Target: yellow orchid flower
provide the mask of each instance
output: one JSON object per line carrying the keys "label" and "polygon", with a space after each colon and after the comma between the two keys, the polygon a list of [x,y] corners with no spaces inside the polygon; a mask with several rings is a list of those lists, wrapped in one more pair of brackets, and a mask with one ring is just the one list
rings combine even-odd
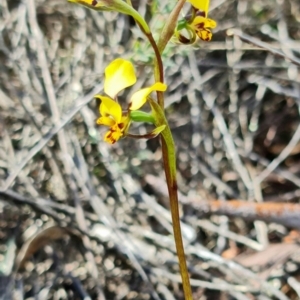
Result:
{"label": "yellow orchid flower", "polygon": [[[131,121],[129,112],[122,112],[122,109],[120,105],[117,101],[117,97],[119,93],[126,88],[136,83],[136,77],[134,68],[130,61],[119,58],[113,61],[106,67],[105,72],[104,93],[110,97],[99,95],[94,96],[102,101],[101,102],[99,109],[101,117],[97,119],[97,124],[107,126],[110,128],[104,137],[104,141],[113,144],[126,134],[129,128]],[[139,90],[132,95],[129,105],[129,111],[133,111],[137,110],[143,106],[147,100],[147,97],[154,91],[165,91],[167,87],[164,83],[156,82],[152,86]]]}
{"label": "yellow orchid flower", "polygon": [[[196,11],[196,13],[192,20],[188,22],[190,24],[188,24],[186,29],[189,31],[194,31],[201,40],[206,41],[210,41],[212,38],[212,34],[211,29],[215,28],[217,25],[216,21],[213,20],[208,18],[208,13],[210,2],[210,0],[187,0],[187,2],[191,3],[194,8]],[[177,37],[178,35],[183,41],[186,39],[177,33]],[[196,40],[193,38],[194,39],[190,39],[191,43],[192,43]],[[190,41],[188,40],[185,42],[187,43]],[[188,35],[192,36],[192,33]]]}
{"label": "yellow orchid flower", "polygon": [[216,27],[217,25],[216,21],[213,20],[202,16],[196,16],[191,25],[194,29],[197,35],[201,40],[206,41],[211,41],[212,37],[212,33],[210,29],[212,29]]}
{"label": "yellow orchid flower", "polygon": [[101,117],[96,120],[97,124],[107,126],[111,129],[106,133],[104,137],[104,141],[109,142],[107,143],[113,144],[121,138],[126,132],[130,124],[130,118],[125,114],[123,115],[122,109],[120,105],[116,102],[110,98],[105,96],[96,95],[95,97],[101,99],[101,103],[99,109]]}

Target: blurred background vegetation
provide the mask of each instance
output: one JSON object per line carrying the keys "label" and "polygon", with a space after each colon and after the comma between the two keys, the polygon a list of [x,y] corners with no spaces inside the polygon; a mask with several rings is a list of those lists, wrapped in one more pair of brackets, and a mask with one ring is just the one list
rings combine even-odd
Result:
{"label": "blurred background vegetation", "polygon": [[[114,13],[98,13],[61,0],[0,0],[0,299],[183,299],[162,166],[159,139],[147,140],[124,139],[112,146],[101,140],[106,129],[95,126],[99,106],[92,96],[102,91],[104,67],[116,57],[131,59],[135,64],[139,79],[134,90],[153,82],[151,68],[153,53],[131,18]],[[257,210],[246,220],[249,203],[299,204],[300,186],[300,120],[299,115],[300,93],[300,0],[212,0],[209,16],[218,22],[211,43],[199,42],[191,46],[170,44],[163,56],[168,87],[166,98],[166,109],[177,147],[178,173],[184,240],[195,299],[300,299],[300,273],[299,226],[288,227],[281,221],[266,223]],[[132,3],[150,25],[156,38],[176,0],[137,0]],[[235,198],[245,205],[245,210],[232,208],[235,218],[221,212],[217,204],[226,203]],[[151,128],[144,124],[136,124],[132,129],[135,133],[144,134]],[[120,99],[124,105],[131,90]],[[276,215],[270,205],[269,215]]]}

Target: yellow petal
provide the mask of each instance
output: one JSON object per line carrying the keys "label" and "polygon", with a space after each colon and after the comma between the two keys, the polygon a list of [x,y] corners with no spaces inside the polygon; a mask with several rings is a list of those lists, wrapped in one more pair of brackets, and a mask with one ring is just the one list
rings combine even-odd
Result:
{"label": "yellow petal", "polygon": [[211,0],[188,0],[186,1],[192,4],[192,6],[193,6],[198,9],[205,12],[206,13],[206,17],[207,17],[210,1]]}
{"label": "yellow petal", "polygon": [[120,58],[113,60],[106,68],[105,71],[105,77],[104,90],[107,95],[114,99],[118,93],[127,87],[132,86],[136,82],[136,78],[134,68],[131,62]]}
{"label": "yellow petal", "polygon": [[99,118],[98,118],[96,122],[98,125],[102,125],[106,126],[111,127],[116,123],[111,117],[101,117]]}
{"label": "yellow petal", "polygon": [[117,127],[119,126],[115,126],[109,130],[105,135],[104,137],[104,141],[109,142],[107,143],[113,144],[117,141],[123,136],[123,132]]}
{"label": "yellow petal", "polygon": [[212,37],[212,32],[208,29],[201,29],[197,31],[197,34],[200,39],[204,41],[211,41]]}
{"label": "yellow petal", "polygon": [[198,16],[193,20],[192,25],[193,26],[198,29],[203,28],[215,28],[217,25],[216,21],[215,21],[212,19],[205,18],[201,16]]}
{"label": "yellow petal", "polygon": [[160,91],[164,92],[167,88],[167,85],[163,84],[164,83],[157,82],[150,87],[142,89],[136,92],[132,95],[129,107],[130,110],[138,110],[140,107],[144,105],[147,100],[147,96],[151,94],[151,92],[156,91]]}
{"label": "yellow petal", "polygon": [[110,98],[105,96],[97,95],[96,94],[95,98],[99,98],[101,101],[100,107],[99,110],[102,117],[107,117],[111,116],[115,121],[117,123],[119,123],[121,121],[122,115],[122,109],[120,105],[116,102]]}

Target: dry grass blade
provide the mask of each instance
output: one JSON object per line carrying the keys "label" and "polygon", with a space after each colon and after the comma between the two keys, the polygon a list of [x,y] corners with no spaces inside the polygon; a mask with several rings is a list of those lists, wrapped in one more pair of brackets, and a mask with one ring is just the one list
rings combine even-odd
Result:
{"label": "dry grass blade", "polygon": [[252,44],[265,50],[271,53],[276,56],[284,58],[290,61],[294,64],[298,66],[300,66],[300,60],[285,54],[285,53],[278,50],[272,47],[267,43],[263,42],[256,38],[243,33],[243,32],[237,29],[230,29],[227,31],[227,35],[231,36],[233,35],[237,36],[242,40],[245,42]]}
{"label": "dry grass blade", "polygon": [[[21,249],[20,249],[16,258],[16,270],[22,269],[25,265],[26,261],[32,256],[39,250],[48,244],[56,240],[62,239],[69,235],[74,236],[74,231],[67,228],[57,227],[59,226],[54,226],[49,228],[45,229],[38,233],[29,240],[24,243]],[[77,233],[77,239],[79,236]]]}

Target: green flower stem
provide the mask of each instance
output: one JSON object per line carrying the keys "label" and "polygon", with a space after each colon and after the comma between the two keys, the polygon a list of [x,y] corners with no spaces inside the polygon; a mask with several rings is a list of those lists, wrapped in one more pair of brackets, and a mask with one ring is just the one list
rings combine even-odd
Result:
{"label": "green flower stem", "polygon": [[[159,40],[157,44],[155,43],[157,49],[153,48],[155,52],[156,58],[154,65],[154,71],[155,81],[157,82],[162,75],[160,74],[163,74],[163,66],[160,65],[161,58],[161,54],[162,54],[166,46],[172,37],[174,33],[177,24],[177,20],[180,13],[184,4],[185,4],[186,0],[179,0],[169,16],[165,25],[160,35],[160,36]],[[157,93],[158,98],[158,102],[160,105],[163,110],[164,108],[164,101],[163,96],[159,95],[160,92]],[[158,51],[159,55],[156,52]],[[162,149],[163,149],[164,152],[164,146]]]}
{"label": "green flower stem", "polygon": [[[153,114],[156,121],[156,127],[166,124],[166,127],[161,134],[163,161],[169,195],[173,229],[176,248],[184,292],[185,300],[193,300],[192,293],[183,244],[180,221],[178,195],[178,191],[176,175],[176,163],[175,146],[171,131],[166,120],[164,112],[164,104],[163,93],[158,94],[158,103],[150,99],[150,104],[153,110]],[[156,58],[154,68],[155,82],[159,81],[162,76],[163,78],[163,68],[161,54],[164,50],[167,44],[173,35],[176,27],[179,14],[186,0],[179,0],[171,14],[161,34],[158,44],[153,45],[150,41],[155,53]]]}
{"label": "green flower stem", "polygon": [[[178,192],[176,174],[176,162],[175,147],[171,131],[166,120],[164,112],[164,94],[161,92],[157,92],[157,97],[158,101],[156,102],[150,99],[150,104],[152,108],[157,127],[164,125],[167,127],[161,132],[162,138],[162,147],[163,161],[169,195],[173,229],[176,248],[184,292],[185,300],[193,300],[188,271],[186,262],[181,230],[178,199]],[[179,14],[186,0],[179,0],[171,14],[167,23],[164,27],[163,31],[159,40],[159,47],[155,42],[151,33],[146,33],[143,31],[151,44],[155,53],[154,74],[156,82],[163,82],[164,78],[164,73],[161,55],[167,44],[173,35]]]}
{"label": "green flower stem", "polygon": [[[164,73],[162,59],[159,50],[155,41],[152,35],[152,33],[148,34],[149,33],[145,33],[155,53],[156,60],[155,63],[157,66],[158,71],[156,75],[155,73],[155,81],[158,82],[164,83]],[[161,91],[160,93],[162,93]]]}
{"label": "green flower stem", "polygon": [[[154,50],[156,58],[154,64],[154,72],[155,82],[159,82],[157,81],[164,82],[160,80],[164,78],[163,71],[164,73],[163,66],[161,56],[167,44],[173,35],[177,24],[177,20],[180,12],[182,8],[186,1],[187,0],[179,0],[170,15],[161,33],[158,43],[152,41],[148,38]],[[164,109],[164,98],[162,92],[157,92],[158,102],[162,109]],[[153,38],[151,34],[152,40]]]}
{"label": "green flower stem", "polygon": [[[141,28],[143,32],[149,41],[154,51],[156,59],[155,58],[154,67],[154,73],[155,81],[158,82],[164,83],[164,73],[162,59],[159,50],[151,32],[149,33],[147,33]],[[157,97],[159,105],[163,108],[164,106],[164,99],[163,92],[157,91]]]}
{"label": "green flower stem", "polygon": [[[173,140],[171,132],[169,126],[161,133],[162,137],[162,145],[163,149],[167,149],[163,153],[164,166],[166,177],[168,189],[172,219],[172,223],[175,242],[179,264],[182,281],[183,288],[184,292],[185,300],[193,300],[192,293],[188,271],[186,261],[184,247],[182,237],[180,221],[179,213],[178,196],[178,192],[176,176],[176,164],[175,149]],[[166,138],[172,138],[172,145],[170,142],[171,140]]]}
{"label": "green flower stem", "polygon": [[[179,264],[183,287],[185,300],[193,300],[188,271],[186,262],[181,230],[178,199],[178,192],[176,174],[176,163],[175,146],[170,128],[169,127],[164,112],[164,93],[157,91],[157,102],[153,101],[149,96],[149,101],[152,108],[156,127],[166,125],[166,128],[161,132],[162,138],[162,147],[163,161],[169,195],[174,237]],[[175,14],[171,13],[172,21],[167,24],[169,25],[164,27],[165,31],[163,41],[161,48],[158,47],[151,33],[146,33],[140,25],[142,31],[150,42],[155,54],[154,74],[156,82],[164,82],[164,73],[161,55],[166,45],[172,36],[174,31],[179,13],[186,0],[179,0],[175,8]],[[139,25],[139,22],[136,20]]]}
{"label": "green flower stem", "polygon": [[155,124],[158,128],[159,126],[166,125],[165,129],[161,132],[162,138],[162,148],[164,167],[168,189],[169,196],[170,200],[170,204],[174,237],[179,264],[183,287],[184,292],[185,300],[193,300],[192,293],[188,271],[186,261],[182,237],[180,221],[178,195],[177,181],[176,176],[176,163],[175,146],[171,131],[169,126],[165,117],[164,111],[157,102],[156,102],[149,97],[148,99],[152,109],[153,116],[155,120]]}

